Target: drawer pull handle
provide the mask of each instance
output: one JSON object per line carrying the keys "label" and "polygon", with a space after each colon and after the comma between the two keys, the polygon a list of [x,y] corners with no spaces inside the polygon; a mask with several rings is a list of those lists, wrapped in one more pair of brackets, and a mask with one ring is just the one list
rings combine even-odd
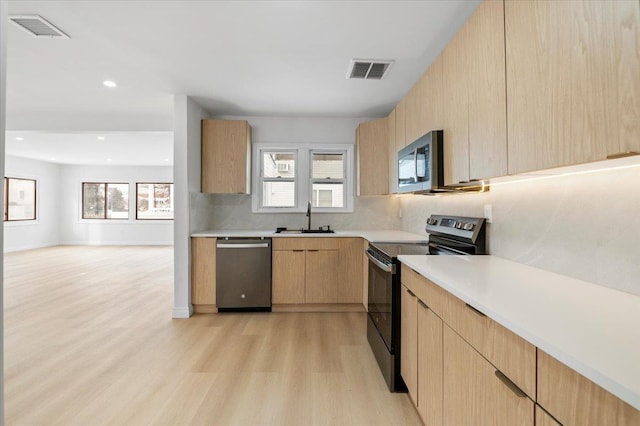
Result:
{"label": "drawer pull handle", "polygon": [[313,252],[317,252],[320,250],[315,249],[317,250],[308,250],[306,251]]}
{"label": "drawer pull handle", "polygon": [[467,303],[465,303],[465,306],[471,310],[475,313],[482,317],[486,317],[486,314],[483,313],[477,309]]}
{"label": "drawer pull handle", "polygon": [[496,369],[495,374],[495,375],[517,396],[521,398],[527,397],[526,396],[526,394],[514,383],[505,375],[500,371]]}
{"label": "drawer pull handle", "polygon": [[302,252],[305,250],[291,250],[294,252]]}
{"label": "drawer pull handle", "polygon": [[422,300],[418,299],[418,303],[421,304],[419,305],[426,309],[428,309],[428,307]]}
{"label": "drawer pull handle", "polygon": [[407,288],[406,290],[409,294],[410,296],[415,297],[417,296],[411,291],[411,290]]}
{"label": "drawer pull handle", "polygon": [[640,152],[632,151],[625,151],[627,152],[623,152],[607,155],[606,159],[615,159],[628,157],[638,155],[640,155]]}

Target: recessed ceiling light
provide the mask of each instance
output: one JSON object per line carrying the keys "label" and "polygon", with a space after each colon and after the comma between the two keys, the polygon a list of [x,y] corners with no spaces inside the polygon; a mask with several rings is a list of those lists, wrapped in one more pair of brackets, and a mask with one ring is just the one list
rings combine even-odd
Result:
{"label": "recessed ceiling light", "polygon": [[167,162],[170,160],[167,158],[165,158],[164,161]]}
{"label": "recessed ceiling light", "polygon": [[112,159],[111,158],[107,158],[106,161],[108,162],[112,162]]}
{"label": "recessed ceiling light", "polygon": [[97,139],[100,140],[105,140],[105,137],[103,136],[98,136]]}
{"label": "recessed ceiling light", "polygon": [[15,139],[18,141],[22,141],[25,139],[22,137],[16,137]]}
{"label": "recessed ceiling light", "polygon": [[106,80],[102,82],[106,87],[113,88],[117,87],[117,85],[114,81],[108,80]]}
{"label": "recessed ceiling light", "polygon": [[52,157],[48,160],[52,161],[55,161],[55,157]]}

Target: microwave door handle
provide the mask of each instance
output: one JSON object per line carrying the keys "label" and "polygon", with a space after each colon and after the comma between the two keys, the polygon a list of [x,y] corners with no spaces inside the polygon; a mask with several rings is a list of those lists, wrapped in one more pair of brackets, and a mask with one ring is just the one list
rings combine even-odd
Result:
{"label": "microwave door handle", "polygon": [[415,149],[414,152],[414,182],[417,183],[418,181],[418,149]]}

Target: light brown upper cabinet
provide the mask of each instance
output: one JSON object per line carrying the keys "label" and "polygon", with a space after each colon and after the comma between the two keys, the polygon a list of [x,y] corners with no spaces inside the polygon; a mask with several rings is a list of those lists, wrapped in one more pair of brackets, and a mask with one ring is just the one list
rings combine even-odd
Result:
{"label": "light brown upper cabinet", "polygon": [[250,193],[251,153],[251,128],[247,121],[233,120],[202,120],[202,192],[209,193]]}
{"label": "light brown upper cabinet", "polygon": [[383,195],[389,193],[389,164],[388,155],[389,151],[388,146],[388,127],[387,118],[383,118],[359,124],[356,133],[357,163],[358,190],[357,195],[361,196],[374,195]]}
{"label": "light brown upper cabinet", "polygon": [[487,0],[481,3],[467,22],[464,36],[466,45],[467,59],[466,73],[468,93],[469,180],[475,180],[507,175],[507,143],[505,61],[504,30],[504,10],[503,1]]}
{"label": "light brown upper cabinet", "polygon": [[408,143],[406,137],[405,125],[406,97],[398,103],[395,109],[396,123],[395,130],[395,134],[396,152],[405,147]]}
{"label": "light brown upper cabinet", "polygon": [[396,108],[387,116],[388,130],[388,147],[389,163],[388,167],[389,173],[389,194],[397,193],[397,160],[396,137]]}
{"label": "light brown upper cabinet", "polygon": [[444,181],[445,185],[455,184],[469,180],[469,142],[468,123],[469,119],[468,96],[468,82],[466,52],[466,24],[451,41],[441,54],[442,72],[442,121],[444,153]]}
{"label": "light brown upper cabinet", "polygon": [[605,159],[609,155],[630,151],[640,151],[640,3],[636,1],[519,1],[506,0],[505,5],[506,64],[507,73],[508,166],[510,174]]}
{"label": "light brown upper cabinet", "polygon": [[440,101],[441,97],[442,81],[442,65],[440,60],[437,58],[416,83],[406,96],[405,125],[405,146],[431,131],[442,129],[442,109]]}

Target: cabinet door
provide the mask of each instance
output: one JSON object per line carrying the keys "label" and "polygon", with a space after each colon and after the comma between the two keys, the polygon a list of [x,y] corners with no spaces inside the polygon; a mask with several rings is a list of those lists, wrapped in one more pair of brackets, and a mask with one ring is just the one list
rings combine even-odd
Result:
{"label": "cabinet door", "polygon": [[272,253],[272,299],[274,304],[302,304],[305,300],[305,250],[290,250],[278,251],[274,250]]}
{"label": "cabinet door", "polygon": [[417,369],[418,395],[418,411],[424,423],[431,426],[443,425],[443,324],[442,320],[431,310],[426,307],[422,302],[418,300],[418,341],[417,345],[418,361]]}
{"label": "cabinet door", "polygon": [[212,305],[216,305],[216,238],[192,238],[191,243],[191,257],[192,263],[191,286],[191,298],[193,304]]}
{"label": "cabinet door", "polygon": [[404,381],[407,386],[409,395],[416,406],[418,399],[417,355],[418,325],[417,297],[403,285],[402,288],[401,301],[401,375]]}
{"label": "cabinet door", "polygon": [[251,132],[247,121],[231,120],[202,120],[202,192],[213,193],[250,193],[251,148]]}
{"label": "cabinet door", "polygon": [[458,33],[447,46],[442,53],[442,104],[443,114],[442,118],[444,146],[444,176],[445,184],[455,184],[469,180],[469,169],[468,102],[466,51],[465,47],[466,39],[466,25]]}
{"label": "cabinet door", "polygon": [[525,394],[513,389],[506,378],[499,378],[500,373],[465,341],[447,326],[444,326],[444,424],[453,426],[468,425],[478,425],[507,426],[520,425],[525,426],[534,424],[534,404]]}
{"label": "cabinet door", "polygon": [[362,123],[358,126],[357,135],[357,146],[358,190],[358,195],[360,196],[388,194],[389,187],[388,172],[388,139],[387,135],[388,129],[387,118]]}
{"label": "cabinet door", "polygon": [[507,75],[508,155],[509,173],[517,173],[604,159],[607,155],[627,151],[637,151],[640,147],[640,33],[640,9],[637,1],[509,1],[505,2],[506,55]]}
{"label": "cabinet door", "polygon": [[543,409],[538,405],[536,403],[535,410],[535,426],[562,426],[558,422]]}
{"label": "cabinet door", "polygon": [[489,0],[481,3],[470,18],[466,25],[469,114],[468,130],[469,134],[469,179],[474,180],[507,175],[507,151],[505,59],[504,32],[504,6],[502,1]]}
{"label": "cabinet door", "polygon": [[396,137],[396,152],[405,147],[408,143],[406,136],[405,118],[406,104],[406,97],[404,97],[398,104],[395,109],[396,117],[396,125],[395,129]]}
{"label": "cabinet door", "polygon": [[362,238],[338,238],[339,246],[338,273],[338,290],[337,303],[343,303],[358,304],[362,303],[362,278],[363,274],[362,267]]}
{"label": "cabinet door", "polygon": [[336,303],[338,300],[338,250],[310,250],[306,252],[306,267],[305,276],[306,280],[305,299],[305,303]]}
{"label": "cabinet door", "polygon": [[387,118],[388,126],[388,134],[389,176],[389,194],[397,193],[397,159],[396,136],[396,110],[394,109]]}

